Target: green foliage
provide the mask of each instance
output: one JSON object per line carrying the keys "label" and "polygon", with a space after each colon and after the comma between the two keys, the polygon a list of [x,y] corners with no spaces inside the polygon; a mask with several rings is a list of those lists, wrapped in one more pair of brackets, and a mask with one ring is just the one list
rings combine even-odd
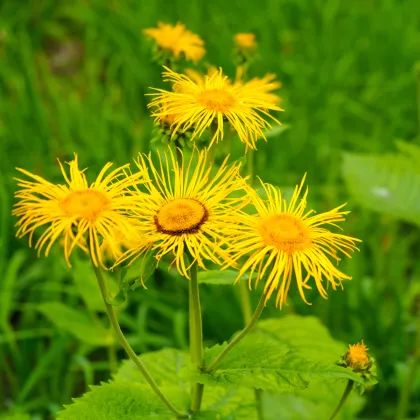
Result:
{"label": "green foliage", "polygon": [[[104,2],[100,0],[65,2],[50,0],[23,4],[14,0],[4,0],[0,7],[0,249],[0,308],[2,323],[0,334],[0,411],[19,394],[33,419],[53,419],[60,406],[86,390],[86,385],[110,378],[107,349],[86,350],[86,345],[71,334],[65,334],[34,307],[40,303],[58,301],[85,313],[84,305],[60,253],[53,249],[49,258],[37,260],[35,251],[27,249],[27,241],[15,239],[14,219],[11,215],[17,165],[58,181],[57,157],[67,160],[77,151],[82,164],[93,171],[109,160],[124,164],[140,151],[148,152],[152,123],[146,106],[148,86],[162,87],[159,67],[150,63],[150,49],[140,30],[155,26],[158,20],[174,23],[180,20],[204,39],[208,50],[205,60],[235,74],[231,63],[232,33],[242,31],[256,32],[260,57],[250,69],[250,77],[275,72],[283,84],[280,120],[291,127],[282,134],[258,143],[255,172],[265,180],[286,188],[295,185],[307,171],[311,205],[318,211],[327,210],[347,200],[350,213],[344,231],[363,240],[361,251],[350,261],[341,261],[340,268],[354,278],[345,284],[345,290],[331,293],[328,302],[318,297],[316,291],[309,291],[313,305],[307,307],[291,290],[289,304],[281,313],[269,305],[265,312],[281,317],[288,312],[314,315],[323,321],[335,337],[347,343],[364,338],[378,361],[381,386],[367,394],[368,403],[360,418],[394,418],[399,394],[406,378],[414,347],[414,330],[420,273],[418,231],[395,220],[384,219],[363,208],[357,208],[341,182],[341,158],[343,149],[353,155],[391,153],[396,138],[411,139],[418,135],[418,127],[413,66],[418,59],[419,1],[415,0],[358,1],[351,4],[337,0],[327,2],[268,0],[263,4],[247,1],[241,7],[225,1],[177,0],[170,3],[151,2],[144,8],[134,1]],[[119,316],[130,342],[138,353],[167,346],[187,347],[186,282],[159,269],[145,291],[140,288],[131,294]],[[235,288],[202,287],[206,343],[223,341],[243,325]],[[242,158],[243,146],[234,140],[231,145],[232,158]],[[408,418],[417,416],[418,405],[412,398]],[[56,342],[58,350],[48,360],[44,357]],[[37,365],[45,367],[42,375],[31,376]],[[20,394],[29,380],[28,392]],[[21,249],[27,257],[21,260]]]}
{"label": "green foliage", "polygon": [[[174,349],[164,349],[159,351],[142,354],[141,359],[159,385],[165,386],[169,386],[176,382],[181,389],[187,389],[187,384],[181,375],[181,371],[188,365],[189,357],[187,353]],[[125,360],[122,364],[117,373],[112,378],[117,382],[136,382],[144,384],[147,384],[144,377],[131,360]]]}
{"label": "green foliage", "polygon": [[[306,389],[293,394],[279,394],[265,393],[263,398],[264,406],[265,420],[311,420],[328,419],[332,413],[343,393],[347,383],[325,382],[310,386]],[[364,400],[360,396],[353,392],[349,397],[337,416],[336,420],[353,420],[364,404]]]}
{"label": "green foliage", "polygon": [[65,331],[73,335],[81,341],[87,344],[95,346],[108,346],[114,342],[112,331],[104,328],[100,322],[90,319],[83,313],[65,305],[59,302],[45,302],[37,306],[37,310],[41,312],[46,317],[61,330]]}
{"label": "green foliage", "polygon": [[198,279],[199,283],[202,283],[212,285],[233,285],[234,281],[238,278],[238,272],[233,270],[226,270],[222,271],[218,270],[209,270],[207,271],[203,271],[199,273]]}
{"label": "green foliage", "polygon": [[420,147],[412,144],[400,142],[398,145],[401,153],[382,155],[361,155],[349,153],[344,154],[343,173],[350,191],[362,205],[379,212],[391,215],[402,220],[410,222],[420,226],[420,202],[418,198],[420,194]]}
{"label": "green foliage", "polygon": [[[132,361],[125,361],[122,366],[114,376],[114,382],[95,387],[81,398],[76,399],[74,404],[67,406],[65,410],[59,414],[58,419],[70,419],[93,420],[105,418],[126,419],[158,418],[163,419],[171,419],[175,418],[151,390],[141,374]],[[173,349],[165,349],[157,352],[146,353],[140,357],[164,393],[177,408],[187,410],[189,399],[189,384],[183,377],[182,373],[188,366],[189,354]],[[245,389],[228,387],[211,386],[206,388],[203,401],[203,410],[193,419],[210,420],[257,420],[252,392]]]}
{"label": "green foliage", "polygon": [[291,349],[296,348],[302,356],[315,360],[333,364],[338,360],[345,347],[341,342],[334,340],[326,327],[316,318],[312,316],[308,316],[304,317],[296,315],[288,315],[275,319],[266,319],[259,322],[257,328],[251,333],[261,340],[267,339],[275,341]]}
{"label": "green foliage", "polygon": [[17,413],[15,414],[0,414],[0,420],[31,420],[31,418],[29,414],[23,413]]}
{"label": "green foliage", "polygon": [[[332,360],[337,360],[340,354],[337,350],[343,347],[334,341],[316,319],[293,316],[278,319],[271,319],[260,322],[256,331],[248,335],[231,350],[214,372],[210,374],[199,374],[193,378],[204,384],[234,385],[261,389],[266,391],[279,392],[291,392],[307,388],[310,384],[330,380],[351,379],[360,383],[360,378],[350,370],[339,367]],[[227,344],[215,346],[205,351],[206,366],[210,364]]]}
{"label": "green foliage", "polygon": [[[75,420],[73,419],[88,420],[117,419],[122,420],[138,420],[148,418],[153,419],[172,420],[175,418],[157,398],[149,386],[133,383],[115,383],[107,384],[105,383],[100,386],[94,386],[91,391],[83,396],[82,398],[76,399],[74,404],[66,407],[64,411],[59,413],[57,420]],[[179,402],[180,396],[177,392],[173,392],[171,388],[164,388],[163,391],[174,401]]]}

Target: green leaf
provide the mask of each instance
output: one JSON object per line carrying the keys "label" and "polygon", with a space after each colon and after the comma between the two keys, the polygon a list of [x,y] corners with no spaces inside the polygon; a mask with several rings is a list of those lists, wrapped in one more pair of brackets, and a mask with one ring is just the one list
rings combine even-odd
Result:
{"label": "green leaf", "polygon": [[274,340],[283,345],[287,345],[289,349],[297,348],[300,355],[310,358],[314,360],[329,363],[335,363],[346,349],[344,344],[333,339],[328,330],[316,317],[310,316],[305,317],[296,315],[281,316],[283,317],[263,320],[258,323],[258,327],[252,333],[252,335],[267,339]]}
{"label": "green leaf", "polygon": [[[190,385],[181,377],[181,371],[189,364],[189,355],[181,350],[173,349],[164,349],[159,351],[141,354],[140,358],[159,386],[170,386],[176,383],[180,389],[186,389]],[[145,384],[147,383],[142,374],[132,360],[125,360],[121,365],[120,369],[114,374],[113,379],[117,382],[135,382]]]}
{"label": "green leaf", "polygon": [[[57,419],[60,420],[102,420],[106,419],[131,420],[149,419],[172,420],[176,418],[155,395],[149,386],[136,383],[105,383],[100,386],[95,386],[91,387],[91,391],[87,393],[81,398],[75,399],[75,403],[71,405],[65,406],[65,410],[59,413]],[[173,403],[181,408],[182,397],[176,389],[169,389],[163,388],[162,390],[165,394]]]}
{"label": "green leaf", "polygon": [[265,137],[267,138],[271,138],[279,135],[282,134],[290,128],[290,125],[284,124],[286,125],[276,125],[264,132]]}
{"label": "green leaf", "polygon": [[420,190],[420,148],[412,144],[400,142],[398,145],[401,153],[384,155],[360,155],[348,153],[344,155],[342,170],[345,180],[350,191],[362,205],[378,212],[385,213],[420,226]]}
{"label": "green leaf", "polygon": [[[190,373],[192,379],[199,377],[199,382],[226,385],[235,385],[258,388],[275,392],[290,392],[307,388],[309,383],[343,379],[352,379],[360,383],[360,378],[350,370],[340,367],[335,364],[345,349],[344,345],[332,339],[327,329],[314,317],[304,317],[293,315],[280,318],[263,320],[259,322],[257,328],[240,342],[223,360],[214,373],[210,374],[204,374]],[[219,354],[227,344],[215,346],[205,351],[205,357],[207,366]]]}
{"label": "green leaf", "polygon": [[[222,361],[216,370],[212,374],[196,373],[191,372],[191,379],[196,380],[204,384],[211,384],[223,386],[242,386],[276,392],[292,392],[307,388],[310,383],[330,380],[351,379],[359,382],[360,378],[350,370],[335,365],[312,360],[303,356],[296,350],[288,346],[266,338],[251,335],[243,339]],[[215,346],[206,350],[205,357],[207,366],[227,344]]]}
{"label": "green leaf", "polygon": [[[204,393],[203,404],[203,412],[198,416],[193,418],[202,419],[251,420],[256,419],[256,415],[253,392],[249,389],[234,387],[236,388],[229,388],[217,386],[206,386]],[[158,351],[144,354],[139,356],[160,387],[170,387],[176,386],[178,390],[183,392],[186,399],[189,396],[190,384],[185,378],[185,371],[189,363],[189,354],[175,349],[165,349]],[[127,360],[122,363],[120,368],[113,378],[116,383],[132,383],[147,384],[142,374],[131,360]]]}
{"label": "green leaf", "polygon": [[[264,411],[265,415],[263,420],[311,420],[328,419],[331,415],[338,403],[343,393],[346,386],[345,382],[338,384],[334,382],[324,382],[310,387],[306,390],[300,391],[294,394],[276,394],[264,393],[263,397]],[[361,410],[364,404],[364,399],[355,392],[352,392],[338,414],[336,419],[347,420],[354,419],[356,414]]]}
{"label": "green leaf", "polygon": [[36,306],[36,308],[56,326],[60,330],[66,331],[74,336],[81,341],[90,345],[97,346],[108,346],[112,344],[114,339],[111,331],[106,329],[98,322],[93,321],[83,313],[67,306],[59,302],[47,302]]}
{"label": "green leaf", "polygon": [[226,270],[222,271],[218,270],[210,270],[208,271],[200,271],[198,278],[199,283],[202,283],[214,285],[232,285],[238,276],[238,272],[233,270]]}
{"label": "green leaf", "polygon": [[73,281],[83,300],[86,305],[90,310],[105,312],[105,307],[96,277],[93,271],[91,263],[88,261],[76,260],[73,265],[73,269],[71,271],[73,275]]}

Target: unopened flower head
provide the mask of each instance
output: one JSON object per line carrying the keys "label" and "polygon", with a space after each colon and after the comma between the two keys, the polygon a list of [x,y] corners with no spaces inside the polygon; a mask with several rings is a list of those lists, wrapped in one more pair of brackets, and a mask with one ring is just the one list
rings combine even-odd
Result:
{"label": "unopened flower head", "polygon": [[[195,149],[189,161],[183,157],[180,164],[170,149],[166,154],[158,155],[159,165],[155,166],[150,155],[140,155],[137,162],[140,171],[149,170],[152,183],[146,184],[147,194],[140,194],[140,201],[144,203],[135,211],[139,226],[138,230],[146,241],[138,246],[129,249],[118,263],[128,259],[132,261],[151,249],[155,250],[158,262],[164,255],[170,255],[180,274],[189,278],[188,269],[191,262],[196,261],[201,268],[205,269],[205,260],[218,264],[225,264],[230,258],[225,249],[229,246],[224,233],[226,227],[237,222],[239,210],[250,201],[245,195],[245,181],[239,175],[240,164],[235,163],[229,167],[226,159],[215,175],[211,174],[212,167],[207,161],[207,150],[199,152]],[[243,195],[235,198],[231,197],[232,192],[243,191]]]}
{"label": "unopened flower head", "polygon": [[[278,97],[267,93],[267,89],[263,83],[233,83],[223,74],[221,69],[210,76],[205,76],[204,83],[195,81],[185,75],[176,73],[165,67],[164,80],[174,83],[172,91],[168,91],[160,89],[153,89],[158,92],[150,95],[155,96],[149,106],[154,108],[153,115],[157,121],[163,119],[166,113],[176,115],[173,125],[172,135],[179,131],[184,133],[189,129],[193,130],[191,141],[196,137],[201,137],[205,130],[212,126],[214,130],[210,145],[222,139],[224,135],[224,120],[228,121],[247,148],[256,149],[256,142],[258,138],[265,138],[264,130],[271,127],[267,119],[270,118],[280,124],[277,120],[268,113],[269,110],[281,111],[278,105]],[[265,80],[270,86],[268,92],[273,85],[271,80]]]}
{"label": "unopened flower head", "polygon": [[339,261],[338,251],[349,257],[351,252],[356,249],[355,243],[360,240],[332,232],[324,226],[334,226],[338,223],[344,221],[344,216],[349,212],[341,210],[343,205],[324,213],[314,215],[314,210],[306,210],[307,189],[301,198],[304,180],[297,186],[288,204],[283,198],[279,189],[269,184],[261,183],[268,198],[266,201],[253,192],[254,204],[257,211],[257,215],[244,215],[241,226],[230,233],[235,239],[235,247],[232,260],[236,261],[240,258],[247,257],[246,261],[242,264],[239,272],[238,280],[250,269],[249,279],[250,287],[254,271],[257,275],[256,279],[257,283],[266,276],[264,291],[267,301],[276,290],[277,292],[276,304],[281,308],[286,300],[293,277],[295,277],[299,292],[303,300],[308,303],[305,297],[304,289],[310,289],[309,280],[313,278],[317,288],[322,297],[327,298],[325,281],[335,289],[341,286],[342,280],[351,278],[338,270],[335,263]]}
{"label": "unopened flower head", "polygon": [[179,58],[183,53],[186,59],[197,63],[205,54],[204,41],[197,35],[188,30],[183,24],[178,22],[175,26],[159,22],[158,24],[158,28],[149,28],[144,30],[144,33],[149,37],[155,40],[158,47],[162,50],[169,53],[176,58]]}
{"label": "unopened flower head", "polygon": [[119,232],[124,236],[132,236],[134,228],[134,219],[128,216],[135,206],[133,199],[131,187],[145,182],[144,172],[139,172],[131,175],[127,174],[128,165],[117,168],[107,174],[113,163],[107,163],[102,169],[94,182],[89,185],[85,175],[85,170],[79,170],[77,154],[74,159],[69,163],[70,175],[66,173],[65,169],[59,160],[65,184],[54,184],[42,178],[23,169],[17,169],[32,180],[17,179],[20,189],[16,191],[15,196],[18,200],[12,213],[19,218],[17,236],[22,237],[28,234],[30,246],[32,246],[33,236],[38,229],[43,231],[35,245],[39,256],[45,247],[45,255],[48,255],[52,246],[58,239],[62,239],[62,243],[66,260],[70,266],[69,257],[75,247],[79,247],[90,254],[95,265],[103,264],[101,248],[102,241],[106,241],[111,254],[118,255],[119,242],[115,232]]}
{"label": "unopened flower head", "polygon": [[345,356],[345,360],[348,366],[353,369],[358,370],[366,367],[370,360],[370,357],[368,353],[368,349],[362,340],[362,344],[358,343],[354,345],[349,345],[349,348]]}
{"label": "unopened flower head", "polygon": [[244,50],[255,49],[257,46],[255,34],[251,33],[239,33],[234,36],[234,38],[235,46],[240,49],[246,49]]}
{"label": "unopened flower head", "polygon": [[368,352],[369,348],[363,342],[350,345],[346,353],[342,354],[340,360],[336,363],[340,366],[351,369],[360,377],[361,381],[355,383],[355,386],[362,395],[367,388],[371,388],[378,383],[376,361]]}

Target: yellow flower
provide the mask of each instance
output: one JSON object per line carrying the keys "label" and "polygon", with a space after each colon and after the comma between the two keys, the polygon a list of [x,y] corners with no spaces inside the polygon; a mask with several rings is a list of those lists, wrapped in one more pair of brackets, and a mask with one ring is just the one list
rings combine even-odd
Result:
{"label": "yellow flower", "polygon": [[151,155],[140,155],[137,164],[142,172],[150,168],[152,183],[144,184],[149,194],[139,194],[139,200],[144,204],[137,207],[136,214],[139,225],[138,229],[145,242],[128,250],[118,264],[127,259],[132,261],[151,249],[156,250],[156,257],[158,261],[167,254],[173,254],[172,264],[176,264],[177,269],[181,275],[189,278],[188,271],[189,265],[186,259],[188,253],[201,268],[205,269],[204,259],[220,265],[226,263],[229,257],[223,246],[227,247],[224,231],[226,227],[235,223],[238,217],[239,209],[249,202],[248,197],[231,198],[231,193],[244,190],[246,182],[239,175],[240,164],[236,163],[229,167],[226,159],[215,175],[211,174],[211,166],[207,161],[207,149],[200,152],[196,149],[188,162],[183,155],[180,165],[170,149],[169,154],[159,155],[159,166],[154,166]]}
{"label": "yellow flower", "polygon": [[153,89],[159,92],[151,95],[156,96],[148,106],[156,108],[152,115],[158,120],[164,119],[166,113],[176,115],[172,136],[178,131],[184,132],[191,128],[193,129],[191,140],[202,135],[205,130],[212,124],[215,128],[215,132],[211,140],[210,146],[224,137],[224,119],[228,121],[238,134],[241,141],[246,144],[246,148],[256,149],[256,140],[261,137],[265,138],[263,130],[271,126],[264,117],[269,117],[280,124],[276,119],[269,114],[268,110],[281,110],[267,93],[261,82],[256,88],[255,83],[248,84],[238,83],[232,84],[226,76],[224,76],[221,69],[210,77],[205,77],[204,83],[197,83],[185,75],[176,73],[166,67],[167,71],[163,73],[165,81],[173,82],[173,91],[167,91],[160,89]]}
{"label": "yellow flower", "polygon": [[216,67],[212,66],[208,66],[208,69],[206,74],[204,74],[196,70],[192,69],[185,69],[185,74],[194,82],[200,85],[205,85],[205,83],[206,77],[210,77],[214,74],[219,72],[219,71]]}
{"label": "yellow flower", "polygon": [[175,57],[178,58],[183,53],[187,59],[197,63],[205,54],[204,41],[199,36],[191,32],[182,24],[178,22],[175,26],[159,22],[158,24],[158,28],[150,28],[143,31],[146,35],[155,40],[157,45],[163,50],[168,51]]}
{"label": "yellow flower", "polygon": [[129,213],[136,207],[130,187],[144,182],[144,171],[131,175],[127,175],[128,164],[118,168],[106,174],[112,163],[107,163],[101,171],[95,181],[89,187],[85,174],[85,170],[79,170],[77,154],[74,160],[68,163],[70,170],[70,177],[67,173],[59,160],[61,171],[66,184],[54,184],[42,178],[23,169],[17,169],[32,180],[17,179],[20,189],[16,191],[15,197],[19,200],[15,206],[13,214],[19,218],[17,236],[22,237],[29,233],[29,243],[32,247],[33,235],[38,228],[44,227],[43,233],[35,244],[39,256],[44,247],[46,257],[57,238],[61,237],[66,260],[70,267],[69,257],[76,246],[91,254],[95,266],[102,265],[101,241],[105,240],[114,254],[118,253],[118,244],[115,237],[116,230],[126,236],[131,235],[134,229],[134,219],[130,218]]}
{"label": "yellow flower", "polygon": [[294,272],[301,298],[307,303],[304,293],[304,289],[310,289],[308,282],[310,278],[314,278],[318,291],[326,299],[327,294],[323,284],[324,279],[331,284],[334,290],[341,285],[342,279],[352,279],[338,270],[331,260],[339,261],[337,250],[350,258],[350,252],[356,249],[355,243],[360,240],[343,235],[334,233],[321,226],[328,225],[336,226],[336,223],[343,221],[348,211],[340,211],[343,205],[324,213],[314,215],[314,210],[306,211],[306,199],[308,191],[299,200],[305,177],[300,185],[296,187],[288,205],[283,198],[279,189],[269,184],[261,183],[269,199],[263,200],[254,192],[254,204],[257,211],[257,215],[244,215],[242,219],[242,227],[232,229],[230,233],[235,241],[235,245],[232,257],[235,262],[242,256],[250,255],[241,267],[238,279],[250,269],[249,279],[250,287],[253,273],[257,272],[256,284],[268,273],[264,291],[267,301],[274,291],[278,290],[277,294],[276,305],[281,307],[285,303]]}
{"label": "yellow flower", "polygon": [[272,93],[274,91],[278,89],[282,86],[281,82],[276,80],[276,75],[270,73],[261,78],[255,77],[246,82],[242,82],[242,68],[238,66],[238,71],[236,77],[235,84],[242,87],[242,89],[247,90],[250,95],[258,96],[261,101],[278,105],[281,101],[281,97],[276,94]]}
{"label": "yellow flower", "polygon": [[354,345],[349,345],[349,348],[345,356],[345,360],[348,366],[354,369],[358,369],[362,368],[366,366],[370,360],[370,355],[366,352],[369,350],[362,340],[362,344],[358,343]]}
{"label": "yellow flower", "polygon": [[234,38],[235,44],[237,48],[242,49],[255,49],[257,45],[255,38],[255,34],[251,33],[239,33],[234,36]]}

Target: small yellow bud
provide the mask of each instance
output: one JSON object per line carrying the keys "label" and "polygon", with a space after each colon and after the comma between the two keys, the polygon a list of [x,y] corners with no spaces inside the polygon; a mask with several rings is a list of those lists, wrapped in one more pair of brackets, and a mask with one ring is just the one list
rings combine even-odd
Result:
{"label": "small yellow bud", "polygon": [[240,49],[255,49],[257,45],[255,38],[255,34],[251,33],[239,33],[235,35],[234,39],[236,47]]}
{"label": "small yellow bud", "polygon": [[362,344],[358,343],[354,345],[349,345],[349,349],[345,355],[345,360],[347,365],[353,369],[358,369],[363,368],[367,365],[370,360],[370,356],[367,352],[368,349],[362,339]]}

